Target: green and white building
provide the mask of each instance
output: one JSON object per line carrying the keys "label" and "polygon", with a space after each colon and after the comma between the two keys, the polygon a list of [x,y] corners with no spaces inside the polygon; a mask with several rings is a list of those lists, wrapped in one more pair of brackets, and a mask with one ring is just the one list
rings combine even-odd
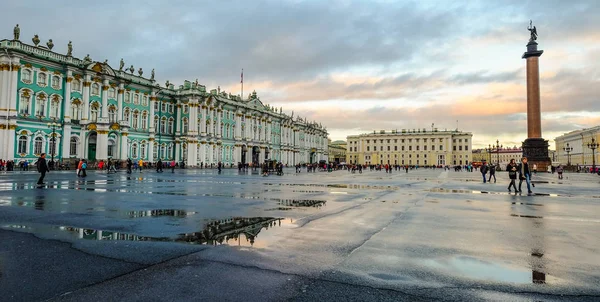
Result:
{"label": "green and white building", "polygon": [[0,40],[0,159],[20,161],[36,159],[42,152],[61,160],[84,158],[93,161],[111,159],[124,160],[128,158],[150,162],[165,160],[185,161],[188,166],[221,162],[226,164],[249,163],[262,163],[266,159],[274,159],[289,165],[327,160],[327,130],[319,124],[295,118],[262,103],[255,91],[245,99],[214,89],[207,91],[204,85],[188,81],[177,87],[168,83],[161,87],[154,79],[154,69],[150,78],[144,77],[141,68],[136,72],[133,66],[126,68],[122,60],[118,69],[114,69],[106,62],[95,62],[87,55],[83,60],[72,56],[72,46],[66,55],[53,52],[49,46],[23,44],[16,33],[13,40]]}

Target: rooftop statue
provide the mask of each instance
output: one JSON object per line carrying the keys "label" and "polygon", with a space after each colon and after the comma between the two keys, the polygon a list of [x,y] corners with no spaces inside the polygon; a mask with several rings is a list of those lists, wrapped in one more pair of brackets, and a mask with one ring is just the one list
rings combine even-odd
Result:
{"label": "rooftop statue", "polygon": [[530,20],[530,24],[528,28],[528,31],[530,31],[530,41],[534,41],[538,39],[537,38],[538,36],[536,27],[532,25],[532,20]]}
{"label": "rooftop statue", "polygon": [[143,75],[143,71],[142,68],[139,68],[138,73],[140,77]]}
{"label": "rooftop statue", "polygon": [[54,44],[52,40],[53,39],[49,39],[49,40],[46,44],[49,50],[52,50],[53,46],[54,48]]}
{"label": "rooftop statue", "polygon": [[20,29],[18,24],[16,24],[16,26],[14,28],[14,40],[19,40],[20,34]]}
{"label": "rooftop statue", "polygon": [[72,49],[73,51],[72,43],[70,40],[68,44],[68,49],[67,56],[72,56]]}
{"label": "rooftop statue", "polygon": [[129,70],[132,75],[135,70],[133,65],[131,65],[129,69]]}
{"label": "rooftop statue", "polygon": [[121,58],[120,62],[119,71],[122,71],[123,69],[125,64],[123,58]]}
{"label": "rooftop statue", "polygon": [[155,74],[155,69],[152,69],[151,74],[151,78],[149,79],[154,80]]}
{"label": "rooftop statue", "polygon": [[165,84],[165,87],[168,88],[169,88],[170,84],[169,80],[167,80]]}
{"label": "rooftop statue", "polygon": [[108,59],[105,59],[104,63],[102,64],[107,65],[108,65]]}
{"label": "rooftop statue", "polygon": [[37,47],[40,42],[40,40],[37,34],[36,33],[32,39],[32,41],[36,47]]}
{"label": "rooftop statue", "polygon": [[84,63],[91,63],[92,61],[92,60],[89,54],[88,53],[84,59]]}

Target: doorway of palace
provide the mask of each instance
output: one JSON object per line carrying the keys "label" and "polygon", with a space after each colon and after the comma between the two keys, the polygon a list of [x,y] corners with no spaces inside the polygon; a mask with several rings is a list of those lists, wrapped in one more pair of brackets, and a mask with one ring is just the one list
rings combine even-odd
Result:
{"label": "doorway of palace", "polygon": [[97,139],[97,135],[94,131],[94,133],[91,133],[88,138],[88,154],[87,159],[90,161],[95,161],[96,159],[96,153]]}
{"label": "doorway of palace", "polygon": [[246,162],[247,146],[243,145],[241,148],[241,162],[243,166],[244,164],[245,166]]}
{"label": "doorway of palace", "polygon": [[265,151],[265,158],[263,159],[268,160],[269,158],[270,152],[269,148],[266,148]]}
{"label": "doorway of palace", "polygon": [[312,164],[317,161],[315,157],[316,153],[316,149],[312,148],[310,154],[309,159],[309,163]]}
{"label": "doorway of palace", "polygon": [[257,165],[259,162],[260,148],[258,146],[254,146],[252,149],[252,163],[255,165]]}

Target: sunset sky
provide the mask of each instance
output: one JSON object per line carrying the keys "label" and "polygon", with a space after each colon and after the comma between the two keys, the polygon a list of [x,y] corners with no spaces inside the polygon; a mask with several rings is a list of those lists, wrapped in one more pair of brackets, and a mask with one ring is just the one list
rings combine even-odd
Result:
{"label": "sunset sky", "polygon": [[521,59],[529,38],[527,27],[531,18],[537,28],[539,47],[544,53],[540,60],[543,137],[553,142],[554,137],[576,129],[600,125],[600,1],[379,1],[34,1],[22,0],[3,3],[2,38],[11,38],[14,25],[20,23],[22,41],[30,43],[34,34],[38,34],[43,44],[50,38],[55,42],[55,51],[66,54],[67,42],[72,40],[75,56],[82,58],[89,53],[92,59],[103,62],[106,58],[116,69],[120,59],[148,73],[155,67],[157,80],[163,85],[166,80],[179,84],[196,78],[209,89],[218,87],[234,94],[240,94],[240,71],[244,67],[244,95],[256,90],[263,102],[326,125],[333,140],[344,139],[348,135],[386,129],[425,128],[455,129],[472,132],[474,147],[485,146],[499,139],[502,145],[519,145],[526,137],[526,103],[525,60]]}

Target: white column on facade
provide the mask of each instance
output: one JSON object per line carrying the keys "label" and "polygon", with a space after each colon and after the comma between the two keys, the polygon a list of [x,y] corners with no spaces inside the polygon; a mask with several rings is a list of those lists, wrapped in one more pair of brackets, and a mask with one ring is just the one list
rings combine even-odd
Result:
{"label": "white column on facade", "polygon": [[265,160],[266,150],[265,148],[261,146],[260,149],[259,162],[260,164],[264,163]]}
{"label": "white column on facade", "polygon": [[147,156],[147,161],[150,162],[154,162],[154,149],[155,139],[151,137],[148,141],[147,151],[146,151],[148,155]]}
{"label": "white column on facade", "polygon": [[83,101],[83,112],[81,120],[84,121],[84,120],[87,122],[89,115],[89,109],[90,91],[90,87],[91,83],[89,74],[84,76],[83,87],[82,95]]}
{"label": "white column on facade", "polygon": [[187,148],[187,159],[185,159],[187,165],[192,166],[198,166],[199,162],[197,158],[198,154],[197,149],[198,151],[198,142],[194,140],[192,141],[188,141]]}
{"label": "white column on facade", "polygon": [[110,88],[108,79],[104,79],[102,85],[102,97],[101,95],[102,102],[102,106],[101,113],[102,111],[101,117],[107,119],[108,117],[108,89]]}
{"label": "white column on facade", "polygon": [[207,143],[205,142],[201,142],[199,149],[200,153],[198,157],[200,158],[200,162],[198,162],[198,164],[202,163],[206,164],[206,155]]}
{"label": "white column on facade", "polygon": [[205,103],[203,103],[200,108],[201,108],[201,112],[202,116],[200,122],[201,136],[206,136],[207,134],[207,129],[206,131],[207,125],[207,107]]}
{"label": "white column on facade", "polygon": [[[156,133],[158,129],[155,129],[154,126],[155,106],[157,102],[157,96],[155,92],[152,92],[152,93],[149,99],[150,99],[150,104],[149,102],[150,107],[149,112],[149,132],[152,133]],[[121,99],[119,102],[120,106],[119,112],[123,111],[122,110],[122,104],[121,106],[122,101],[122,93],[120,93],[119,96]],[[120,112],[121,116],[123,115]],[[160,122],[159,120],[159,124],[160,126]]]}
{"label": "white column on facade", "polygon": [[[17,94],[18,76],[20,68],[20,57],[12,57],[12,70],[11,74],[10,87],[8,92],[7,103],[6,107],[9,111],[9,116],[16,116],[17,114],[16,110],[17,106]],[[14,131],[10,131],[13,133],[12,135],[13,139],[14,139]],[[14,147],[14,140],[13,142]]]}
{"label": "white column on facade", "polygon": [[222,121],[221,117],[222,113],[223,112],[221,107],[218,107],[216,111],[217,111],[217,134],[216,132],[217,137],[221,138],[222,136],[221,121]]}
{"label": "white column on facade", "polygon": [[[71,70],[68,70],[66,76],[63,98],[63,104],[62,115],[65,122],[70,122],[71,118],[70,116],[71,98],[71,83],[73,79]],[[63,153],[63,157],[64,155],[66,153]]]}
{"label": "white column on facade", "polygon": [[[5,66],[6,62],[4,61],[4,57],[1,57],[0,62],[0,110],[1,108],[0,113],[2,113],[2,116],[5,116],[5,113],[3,113],[4,109],[9,109],[8,106],[8,101],[6,83],[8,71],[7,71]],[[5,152],[3,149],[1,152]],[[0,154],[4,154],[5,153],[0,153]]]}
{"label": "white column on facade", "polygon": [[63,128],[63,132],[62,157],[63,159],[67,159],[71,157],[70,150],[70,145],[71,131],[72,129],[71,124],[65,124]]}
{"label": "white column on facade", "polygon": [[127,156],[128,152],[128,133],[122,133],[120,139],[120,158],[121,160],[125,160],[129,157]]}
{"label": "white column on facade", "polygon": [[99,160],[107,160],[108,158],[108,130],[97,130],[97,142],[96,159]]}
{"label": "white column on facade", "polygon": [[[117,92],[117,107],[118,105],[117,110],[118,121],[124,120],[123,119],[123,100],[124,88],[124,84],[119,84]],[[151,115],[151,119],[152,123],[150,124],[152,128],[153,126],[153,115]],[[151,106],[151,113],[153,110],[153,106]],[[153,105],[152,103],[151,101],[151,105]]]}
{"label": "white column on facade", "polygon": [[176,134],[178,134],[178,136],[181,132],[182,124],[181,110],[182,112],[182,104],[177,104],[175,108],[176,112],[176,122],[175,120],[176,126]]}
{"label": "white column on facade", "polygon": [[175,142],[175,158],[174,156],[173,160],[178,161],[180,161],[181,147],[181,143],[178,138]]}
{"label": "white column on facade", "polygon": [[272,141],[272,120],[269,119],[267,122],[268,127],[267,128],[267,143],[269,143],[269,145]]}
{"label": "white column on facade", "polygon": [[234,136],[236,140],[242,139],[241,138],[241,124],[242,126],[241,117],[242,113],[238,112],[236,112],[235,115],[235,132]]}

